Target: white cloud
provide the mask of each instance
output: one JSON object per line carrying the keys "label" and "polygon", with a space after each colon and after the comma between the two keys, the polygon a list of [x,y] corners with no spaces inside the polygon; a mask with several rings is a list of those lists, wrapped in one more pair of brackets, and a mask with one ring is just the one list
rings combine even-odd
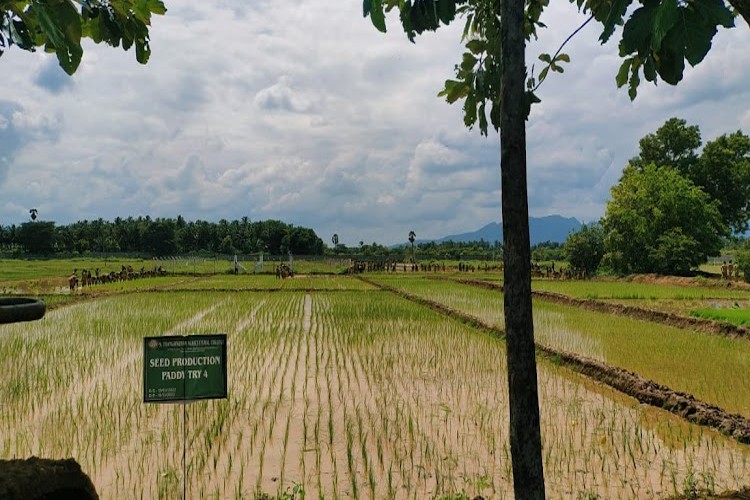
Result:
{"label": "white cloud", "polygon": [[[436,95],[460,58],[460,23],[423,36],[412,45],[402,33],[396,16],[388,16],[389,33],[381,34],[362,16],[360,3],[331,0],[288,2],[227,0],[214,4],[193,0],[167,1],[168,13],[153,20],[150,64],[138,65],[133,53],[87,43],[81,68],[70,80],[61,80],[53,56],[10,49],[0,60],[3,76],[0,85],[0,155],[0,224],[26,221],[28,206],[37,206],[45,217],[63,223],[88,218],[145,215],[194,219],[277,218],[314,228],[326,242],[335,231],[344,243],[401,241],[410,229],[425,238],[476,229],[500,218],[499,142],[495,133],[486,138],[464,128],[460,104],[448,105]],[[602,215],[611,185],[617,181],[624,163],[637,152],[638,139],[674,115],[699,125],[705,139],[741,128],[750,133],[750,52],[746,51],[750,33],[745,27],[720,32],[707,59],[697,68],[688,70],[680,87],[643,85],[635,104],[613,82],[619,63],[616,41],[600,47],[597,28],[591,23],[566,48],[572,59],[563,75],[553,74],[538,92],[542,100],[527,122],[530,208],[532,215],[560,214],[593,221]],[[570,4],[552,3],[544,19],[550,26],[527,51],[530,65],[540,52],[551,52],[584,20]]]}
{"label": "white cloud", "polygon": [[313,99],[293,89],[291,85],[291,78],[286,75],[282,75],[276,83],[257,92],[254,99],[254,103],[262,110],[273,112],[274,111],[285,111],[299,113],[307,113],[315,110],[314,101]]}

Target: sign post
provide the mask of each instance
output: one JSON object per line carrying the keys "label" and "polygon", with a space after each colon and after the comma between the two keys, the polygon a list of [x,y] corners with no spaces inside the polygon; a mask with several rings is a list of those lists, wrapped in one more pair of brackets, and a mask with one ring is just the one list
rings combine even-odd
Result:
{"label": "sign post", "polygon": [[186,495],[186,402],[207,399],[227,399],[227,343],[226,334],[209,334],[205,335],[144,337],[143,393],[144,403],[170,403],[181,402],[183,406],[183,499]]}

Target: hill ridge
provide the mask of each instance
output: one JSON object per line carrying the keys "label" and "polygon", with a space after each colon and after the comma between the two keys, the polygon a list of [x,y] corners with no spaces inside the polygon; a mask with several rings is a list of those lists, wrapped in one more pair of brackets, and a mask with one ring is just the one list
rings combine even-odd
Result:
{"label": "hill ridge", "polygon": [[[529,217],[530,239],[532,245],[547,241],[564,243],[569,233],[580,229],[582,223],[574,217],[566,217],[559,215],[551,215],[540,217]],[[483,240],[492,244],[496,241],[502,242],[503,235],[501,222],[490,222],[478,230],[470,232],[455,234],[433,239],[417,240],[416,243],[433,241],[439,243],[448,241],[461,242],[466,242]]]}

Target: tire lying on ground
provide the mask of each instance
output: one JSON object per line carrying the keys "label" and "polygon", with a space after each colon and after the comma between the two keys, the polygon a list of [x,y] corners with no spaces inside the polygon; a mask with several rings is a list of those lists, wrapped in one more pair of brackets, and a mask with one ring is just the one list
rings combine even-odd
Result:
{"label": "tire lying on ground", "polygon": [[28,459],[0,460],[0,498],[7,500],[99,500],[98,495],[91,480],[82,470],[79,464],[73,459],[54,460],[32,457]]}
{"label": "tire lying on ground", "polygon": [[43,317],[45,312],[45,303],[41,300],[29,298],[15,297],[4,297],[0,299],[0,324],[37,320]]}

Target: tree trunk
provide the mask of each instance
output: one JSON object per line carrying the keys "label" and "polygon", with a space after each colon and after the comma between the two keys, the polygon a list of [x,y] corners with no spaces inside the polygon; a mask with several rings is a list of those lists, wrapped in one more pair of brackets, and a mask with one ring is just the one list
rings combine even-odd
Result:
{"label": "tree trunk", "polygon": [[532,318],[530,248],[526,170],[526,144],[525,127],[526,117],[525,94],[525,39],[523,29],[524,0],[501,0],[502,80],[501,147],[502,210],[504,242],[504,298],[510,413],[510,439],[515,499],[545,499],[542,461],[536,363]]}

